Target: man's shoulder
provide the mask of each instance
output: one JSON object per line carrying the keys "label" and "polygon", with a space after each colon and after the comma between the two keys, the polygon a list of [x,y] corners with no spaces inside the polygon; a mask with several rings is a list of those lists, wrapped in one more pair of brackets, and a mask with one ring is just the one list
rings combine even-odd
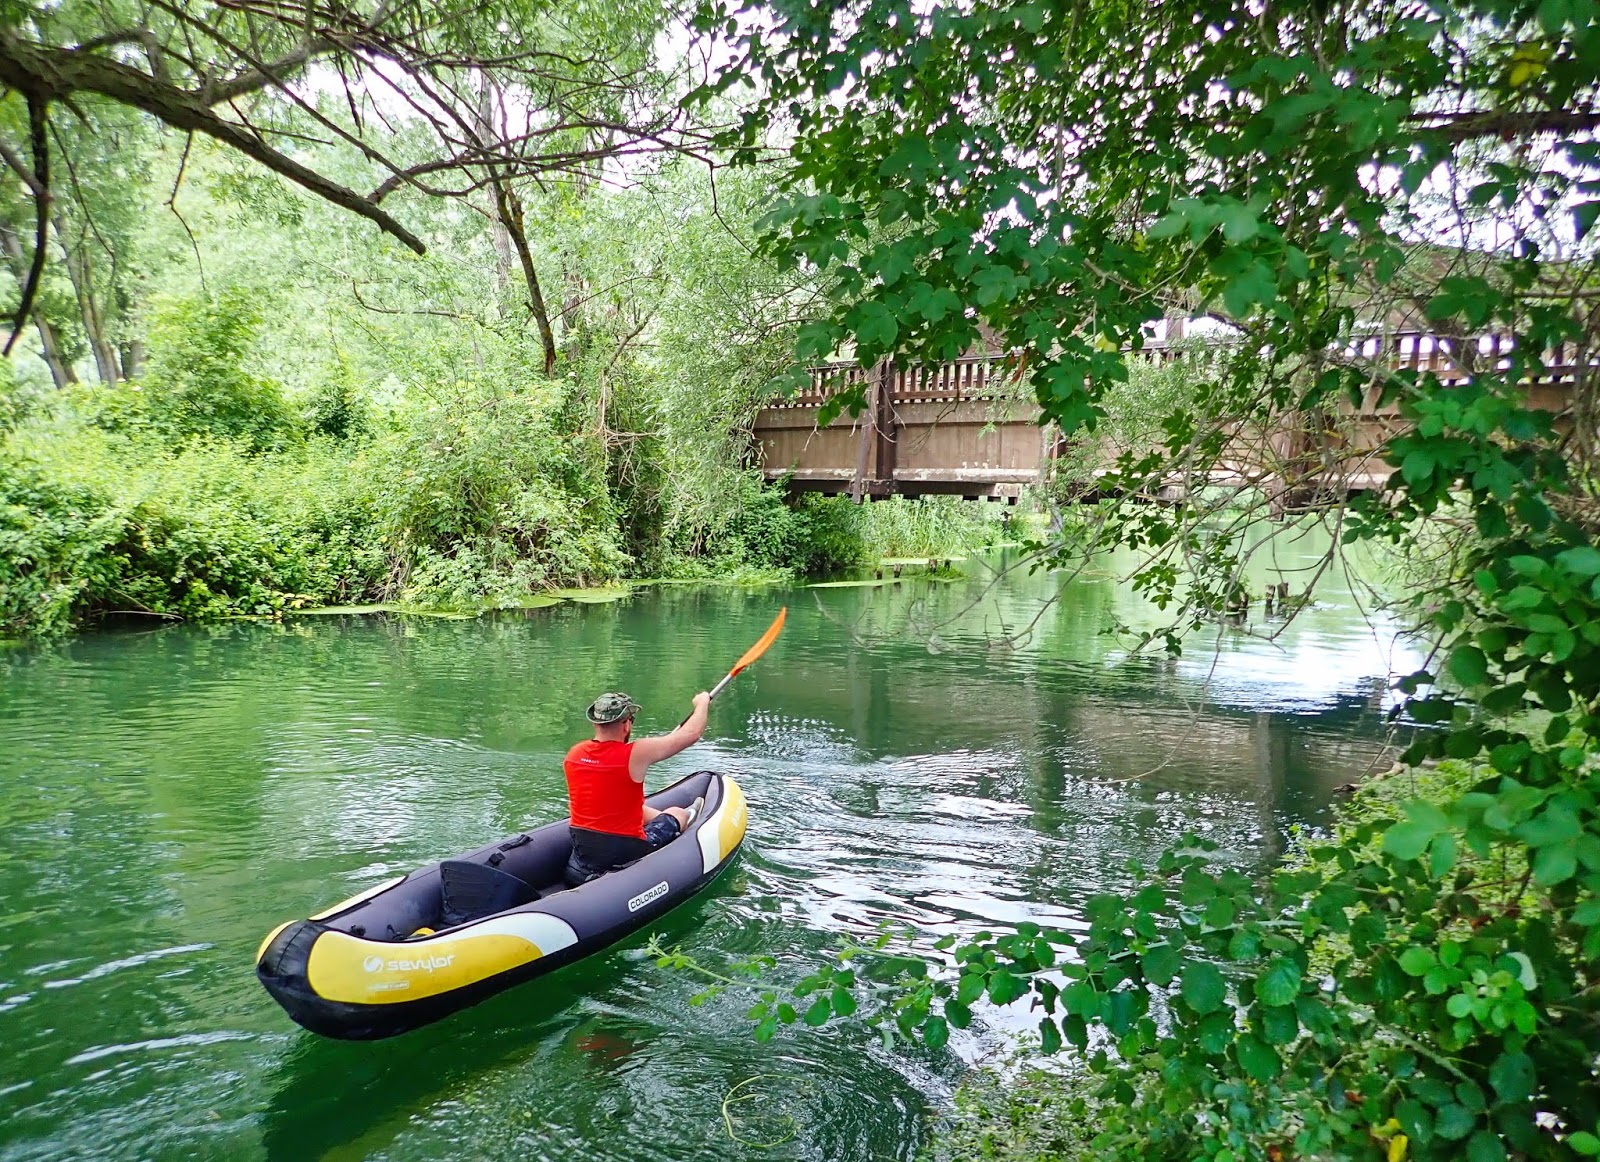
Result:
{"label": "man's shoulder", "polygon": [[592,739],[579,741],[568,750],[566,758],[568,762],[603,763],[609,755],[620,754],[625,757],[631,755],[634,744],[611,740],[597,740]]}

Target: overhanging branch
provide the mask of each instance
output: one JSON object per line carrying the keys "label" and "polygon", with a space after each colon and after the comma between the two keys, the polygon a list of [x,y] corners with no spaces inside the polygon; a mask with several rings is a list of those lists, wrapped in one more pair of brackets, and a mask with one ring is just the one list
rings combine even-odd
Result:
{"label": "overhanging branch", "polygon": [[1423,112],[1412,115],[1409,120],[1418,123],[1420,128],[1451,140],[1460,141],[1478,137],[1495,136],[1515,139],[1555,133],[1565,134],[1600,128],[1600,110],[1544,110],[1522,111],[1484,110],[1464,112]]}
{"label": "overhanging branch", "polygon": [[179,89],[120,62],[80,51],[47,48],[0,31],[0,82],[28,96],[30,103],[69,99],[74,93],[91,92],[146,112],[174,129],[202,133],[247,156],[329,202],[364,217],[418,253],[425,253],[425,245],[399,222],[356,192],[332,181],[278,151],[240,125],[218,117],[199,93]]}

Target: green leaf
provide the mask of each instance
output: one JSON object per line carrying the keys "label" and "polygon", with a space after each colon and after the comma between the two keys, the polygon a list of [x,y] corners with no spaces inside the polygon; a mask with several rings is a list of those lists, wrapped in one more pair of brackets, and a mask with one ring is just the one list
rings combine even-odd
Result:
{"label": "green leaf", "polygon": [[857,1003],[853,993],[848,989],[836,986],[831,992],[831,1005],[833,1012],[842,1017],[848,1017],[856,1011]]}
{"label": "green leaf", "polygon": [[1497,603],[1501,611],[1514,612],[1535,608],[1542,604],[1545,599],[1544,591],[1536,587],[1528,585],[1518,585],[1503,595]]}
{"label": "green leaf", "polygon": [[1450,674],[1464,686],[1469,687],[1485,684],[1488,680],[1488,660],[1483,651],[1476,646],[1467,645],[1457,648],[1450,656],[1448,666]]}
{"label": "green leaf", "polygon": [[1147,951],[1141,959],[1141,966],[1146,977],[1154,984],[1165,987],[1173,980],[1182,964],[1182,954],[1170,945],[1161,945]]}
{"label": "green leaf", "polygon": [[1517,980],[1524,990],[1530,991],[1537,987],[1537,976],[1531,960],[1524,952],[1514,951],[1507,954],[1508,958],[1517,964]]}
{"label": "green leaf", "polygon": [[1414,860],[1420,856],[1439,830],[1430,824],[1413,820],[1408,820],[1393,825],[1385,832],[1382,847],[1383,852],[1402,860]]}
{"label": "green leaf", "polygon": [[1600,201],[1588,201],[1577,204],[1572,210],[1576,239],[1581,240],[1591,231],[1600,215]]}
{"label": "green leaf", "polygon": [[1575,842],[1584,830],[1577,814],[1569,804],[1558,799],[1550,803],[1544,811],[1515,828],[1514,835],[1529,846],[1537,848],[1565,842]]}
{"label": "green leaf", "polygon": [[1233,317],[1243,319],[1255,303],[1270,304],[1277,296],[1277,287],[1269,268],[1263,262],[1255,261],[1238,274],[1229,279],[1223,289],[1224,306]]}
{"label": "green leaf", "polygon": [[981,998],[985,990],[986,984],[986,977],[980,972],[966,972],[960,977],[957,987],[956,998],[959,1003],[969,1006]]}
{"label": "green leaf", "polygon": [[1253,1036],[1243,1035],[1235,1044],[1240,1065],[1251,1078],[1262,1084],[1274,1079],[1281,1071],[1282,1067],[1281,1058],[1275,1049]]}
{"label": "green leaf", "polygon": [[1216,895],[1205,905],[1204,922],[1209,928],[1226,928],[1232,924],[1236,915],[1236,907],[1234,901],[1226,895]]}
{"label": "green leaf", "polygon": [[1567,1146],[1580,1155],[1588,1157],[1600,1156],[1600,1138],[1588,1131],[1577,1131],[1569,1136],[1566,1140]]}
{"label": "green leaf", "polygon": [[802,360],[816,360],[825,359],[833,353],[838,341],[837,330],[833,324],[825,322],[808,322],[799,327],[796,334],[795,347],[796,357]]}
{"label": "green leaf", "polygon": [[1230,938],[1227,951],[1229,958],[1236,961],[1252,959],[1259,953],[1260,938],[1257,933],[1243,929],[1235,931]]}
{"label": "green leaf", "polygon": [[1432,450],[1425,448],[1417,448],[1408,453],[1401,462],[1401,472],[1406,483],[1415,487],[1431,480],[1436,467],[1436,460]]}
{"label": "green leaf", "polygon": [[1283,1045],[1291,1043],[1299,1033],[1300,1023],[1294,1006],[1262,1009],[1261,1024],[1261,1032],[1268,1043],[1275,1045]]}
{"label": "green leaf", "polygon": [[1204,1015],[1221,1009],[1226,997],[1226,986],[1222,976],[1215,966],[1201,961],[1187,965],[1182,974],[1181,994],[1186,1002],[1197,1014]]}
{"label": "green leaf", "polygon": [[1505,1162],[1507,1156],[1505,1148],[1498,1136],[1486,1130],[1477,1130],[1468,1141],[1466,1156],[1468,1162]]}
{"label": "green leaf", "polygon": [[1548,845],[1539,849],[1533,864],[1533,878],[1535,883],[1542,887],[1549,887],[1566,881],[1576,873],[1577,859],[1577,843],[1572,840]]}
{"label": "green leaf", "polygon": [[945,1046],[949,1039],[949,1025],[945,1018],[935,1015],[930,1015],[923,1023],[921,1027],[922,1038],[926,1046],[933,1050],[938,1050]]}
{"label": "green leaf", "polygon": [[988,990],[991,1001],[998,1005],[1008,1004],[1022,996],[1028,991],[1028,985],[1026,981],[1002,968],[992,972],[988,979]]}
{"label": "green leaf", "polygon": [[1430,849],[1429,867],[1430,873],[1437,879],[1441,879],[1454,867],[1458,854],[1456,836],[1446,831],[1435,838]]}
{"label": "green leaf", "polygon": [[1438,1137],[1451,1141],[1456,1141],[1467,1136],[1476,1124],[1476,1118],[1474,1114],[1459,1103],[1451,1101],[1439,1108],[1434,1121],[1434,1132]]}
{"label": "green leaf", "polygon": [[1398,1102],[1395,1108],[1395,1116],[1405,1133],[1420,1144],[1425,1144],[1432,1139],[1434,1128],[1434,1120],[1431,1112],[1423,1102],[1414,1098],[1407,1098]]}
{"label": "green leaf", "polygon": [[1418,946],[1413,946],[1406,949],[1399,957],[1400,966],[1410,976],[1421,977],[1437,963],[1435,955],[1431,949]]}
{"label": "green leaf", "polygon": [[818,997],[806,1011],[803,1017],[804,1023],[810,1026],[817,1027],[825,1023],[833,1012],[828,997]]}
{"label": "green leaf", "polygon": [[1158,241],[1173,237],[1184,231],[1187,227],[1187,219],[1181,211],[1174,211],[1165,215],[1154,223],[1146,233],[1146,238],[1151,241]]}
{"label": "green leaf", "polygon": [[1042,1051],[1047,1055],[1052,1055],[1060,1050],[1062,1043],[1062,1039],[1059,1029],[1054,1020],[1047,1016],[1040,1019],[1039,1026]]}
{"label": "green leaf", "polygon": [[1242,243],[1256,236],[1259,232],[1259,222],[1255,213],[1242,204],[1233,204],[1222,207],[1220,217],[1224,238],[1231,243]]}
{"label": "green leaf", "polygon": [[1593,576],[1600,573],[1600,549],[1585,545],[1572,548],[1558,554],[1556,560],[1568,571],[1583,577]]}
{"label": "green leaf", "polygon": [[1298,993],[1301,984],[1302,976],[1299,965],[1289,958],[1278,958],[1269,964],[1257,980],[1256,995],[1262,1004],[1268,1006],[1281,1006],[1291,1004]]}
{"label": "green leaf", "polygon": [[1015,297],[1020,286],[1025,285],[1025,280],[1020,278],[1008,267],[1001,265],[989,265],[977,271],[973,277],[974,301],[981,306],[988,306],[998,302],[1008,301]]}
{"label": "green leaf", "polygon": [[1526,1100],[1531,1097],[1536,1080],[1536,1071],[1531,1058],[1523,1052],[1507,1052],[1501,1054],[1490,1067],[1489,1074],[1490,1084],[1502,1101],[1512,1103]]}
{"label": "green leaf", "polygon": [[860,346],[871,351],[885,351],[892,348],[898,333],[898,323],[894,314],[886,307],[879,303],[868,301],[860,303],[856,309],[859,319],[854,328]]}

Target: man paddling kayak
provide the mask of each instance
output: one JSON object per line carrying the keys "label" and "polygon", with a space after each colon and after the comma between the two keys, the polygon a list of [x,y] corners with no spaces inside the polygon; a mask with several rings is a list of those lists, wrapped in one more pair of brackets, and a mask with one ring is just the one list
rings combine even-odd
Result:
{"label": "man paddling kayak", "polygon": [[595,729],[594,738],[575,745],[566,756],[564,767],[569,792],[572,851],[566,870],[567,883],[575,886],[634,861],[681,835],[704,803],[699,799],[689,808],[670,807],[659,811],[644,804],[644,782],[649,765],[680,753],[699,740],[705,731],[711,695],[705,691],[694,696],[691,715],[672,733],[631,741],[633,721],[640,707],[625,694],[605,692],[584,713]]}

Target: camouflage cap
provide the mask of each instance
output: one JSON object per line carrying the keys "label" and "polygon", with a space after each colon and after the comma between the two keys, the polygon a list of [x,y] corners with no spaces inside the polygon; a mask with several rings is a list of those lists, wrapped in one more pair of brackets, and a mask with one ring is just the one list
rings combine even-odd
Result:
{"label": "camouflage cap", "polygon": [[623,692],[607,692],[599,696],[585,711],[588,720],[596,724],[611,724],[631,718],[642,708]]}

